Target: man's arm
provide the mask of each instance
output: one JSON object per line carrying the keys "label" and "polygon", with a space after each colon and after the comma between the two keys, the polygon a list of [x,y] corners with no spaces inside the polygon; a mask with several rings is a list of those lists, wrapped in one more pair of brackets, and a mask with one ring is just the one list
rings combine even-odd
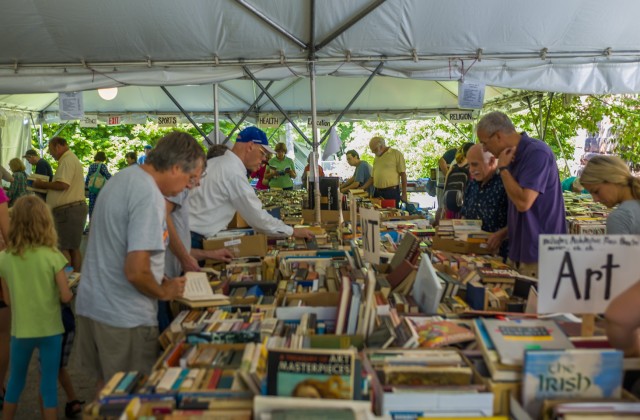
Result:
{"label": "man's arm", "polygon": [[361,190],[362,189],[366,191],[370,188],[373,183],[373,177],[371,177],[361,186]]}
{"label": "man's arm", "polygon": [[506,239],[508,231],[506,226],[505,227],[493,233],[489,238],[487,242],[487,246],[490,251],[494,252],[501,246],[502,242]]}
{"label": "man's arm", "polygon": [[126,255],[124,271],[127,278],[139,292],[147,296],[161,300],[171,300],[182,296],[186,279],[182,277],[171,279],[165,279],[160,286],[151,271],[150,252],[146,251],[132,251]]}
{"label": "man's arm", "polygon": [[179,236],[176,230],[173,222],[172,213],[176,206],[176,204],[170,201],[165,199],[166,207],[166,220],[169,237],[169,248],[179,261],[184,272],[193,271],[200,271],[200,269],[196,259],[190,255]]}
{"label": "man's arm", "polygon": [[402,172],[398,175],[400,175],[401,181],[401,199],[406,202],[407,202],[407,181],[406,172]]}
{"label": "man's arm", "polygon": [[605,313],[606,323],[606,331],[609,342],[613,347],[623,350],[627,356],[637,356],[639,352],[638,339],[638,328],[640,325],[640,307],[638,303],[640,300],[640,282],[636,282],[635,284],[612,300],[609,304]]}
{"label": "man's arm", "polygon": [[447,174],[448,170],[449,170],[449,166],[445,160],[445,159],[441,157],[438,162],[439,170],[440,168],[441,173],[446,174]]}
{"label": "man's arm", "polygon": [[34,188],[54,190],[61,191],[66,190],[69,188],[69,184],[59,181],[48,182],[36,179],[33,183]]}
{"label": "man's arm", "polygon": [[507,169],[500,170],[500,175],[509,198],[519,212],[525,212],[530,209],[537,198],[539,194],[538,192],[530,189],[521,187]]}

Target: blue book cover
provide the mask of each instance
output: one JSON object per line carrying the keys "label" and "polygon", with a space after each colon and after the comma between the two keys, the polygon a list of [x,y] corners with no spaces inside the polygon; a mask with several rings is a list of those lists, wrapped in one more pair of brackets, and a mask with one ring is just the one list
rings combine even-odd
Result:
{"label": "blue book cover", "polygon": [[623,355],[621,351],[610,349],[567,349],[565,350],[527,350],[524,359],[524,374],[522,392],[522,400],[524,409],[536,419],[539,415],[544,399],[591,398],[620,398],[622,389],[623,371]]}

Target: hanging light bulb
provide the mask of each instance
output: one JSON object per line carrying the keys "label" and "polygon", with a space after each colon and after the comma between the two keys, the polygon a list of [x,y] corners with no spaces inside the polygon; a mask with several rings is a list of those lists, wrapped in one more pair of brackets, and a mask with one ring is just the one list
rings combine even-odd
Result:
{"label": "hanging light bulb", "polygon": [[98,89],[98,93],[101,98],[108,101],[112,100],[116,97],[118,92],[118,88],[116,87],[112,87],[114,88],[110,88]]}

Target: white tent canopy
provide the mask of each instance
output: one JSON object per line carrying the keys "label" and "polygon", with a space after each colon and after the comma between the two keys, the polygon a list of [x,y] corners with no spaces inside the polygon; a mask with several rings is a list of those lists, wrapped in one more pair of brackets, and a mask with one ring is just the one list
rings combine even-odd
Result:
{"label": "white tent canopy", "polygon": [[[85,112],[122,113],[177,112],[176,107],[157,86],[166,86],[188,112],[211,113],[213,109],[212,83],[220,83],[219,113],[241,113],[261,93],[247,72],[265,84],[276,80],[270,91],[286,111],[308,115],[311,111],[309,82],[311,61],[316,68],[318,113],[330,115],[339,113],[381,62],[383,66],[353,105],[348,116],[372,118],[388,115],[404,117],[422,116],[457,107],[457,81],[464,76],[465,81],[488,84],[484,100],[499,100],[521,89],[584,94],[640,92],[640,31],[637,24],[640,2],[629,0],[577,0],[528,2],[508,0],[462,0],[445,2],[440,0],[182,0],[112,0],[105,2],[81,0],[54,2],[43,0],[3,0],[0,18],[0,107],[32,111],[57,112],[56,92],[84,91]],[[120,96],[110,103],[97,98],[94,89],[117,86],[122,88]],[[257,112],[278,111],[265,97],[259,103]]]}

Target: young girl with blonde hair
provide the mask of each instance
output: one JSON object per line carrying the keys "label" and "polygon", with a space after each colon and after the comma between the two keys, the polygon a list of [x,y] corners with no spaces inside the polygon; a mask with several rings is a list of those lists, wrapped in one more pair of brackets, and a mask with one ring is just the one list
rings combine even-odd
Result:
{"label": "young girl with blonde hair", "polygon": [[17,409],[17,403],[25,385],[28,366],[34,349],[38,348],[40,357],[41,377],[40,391],[43,399],[43,419],[57,419],[57,380],[61,354],[61,344],[63,329],[60,302],[66,303],[70,301],[72,296],[64,269],[67,263],[66,259],[57,248],[57,236],[51,213],[43,200],[34,196],[25,196],[18,199],[13,208],[6,250],[0,253],[0,275],[4,300],[11,310],[10,371],[9,380],[4,403],[4,419],[13,419]]}
{"label": "young girl with blonde hair", "polygon": [[610,208],[619,205],[607,218],[607,234],[640,234],[640,179],[632,175],[626,163],[620,157],[599,155],[591,158],[584,169],[580,178],[580,183],[591,194],[595,202],[600,202]]}

